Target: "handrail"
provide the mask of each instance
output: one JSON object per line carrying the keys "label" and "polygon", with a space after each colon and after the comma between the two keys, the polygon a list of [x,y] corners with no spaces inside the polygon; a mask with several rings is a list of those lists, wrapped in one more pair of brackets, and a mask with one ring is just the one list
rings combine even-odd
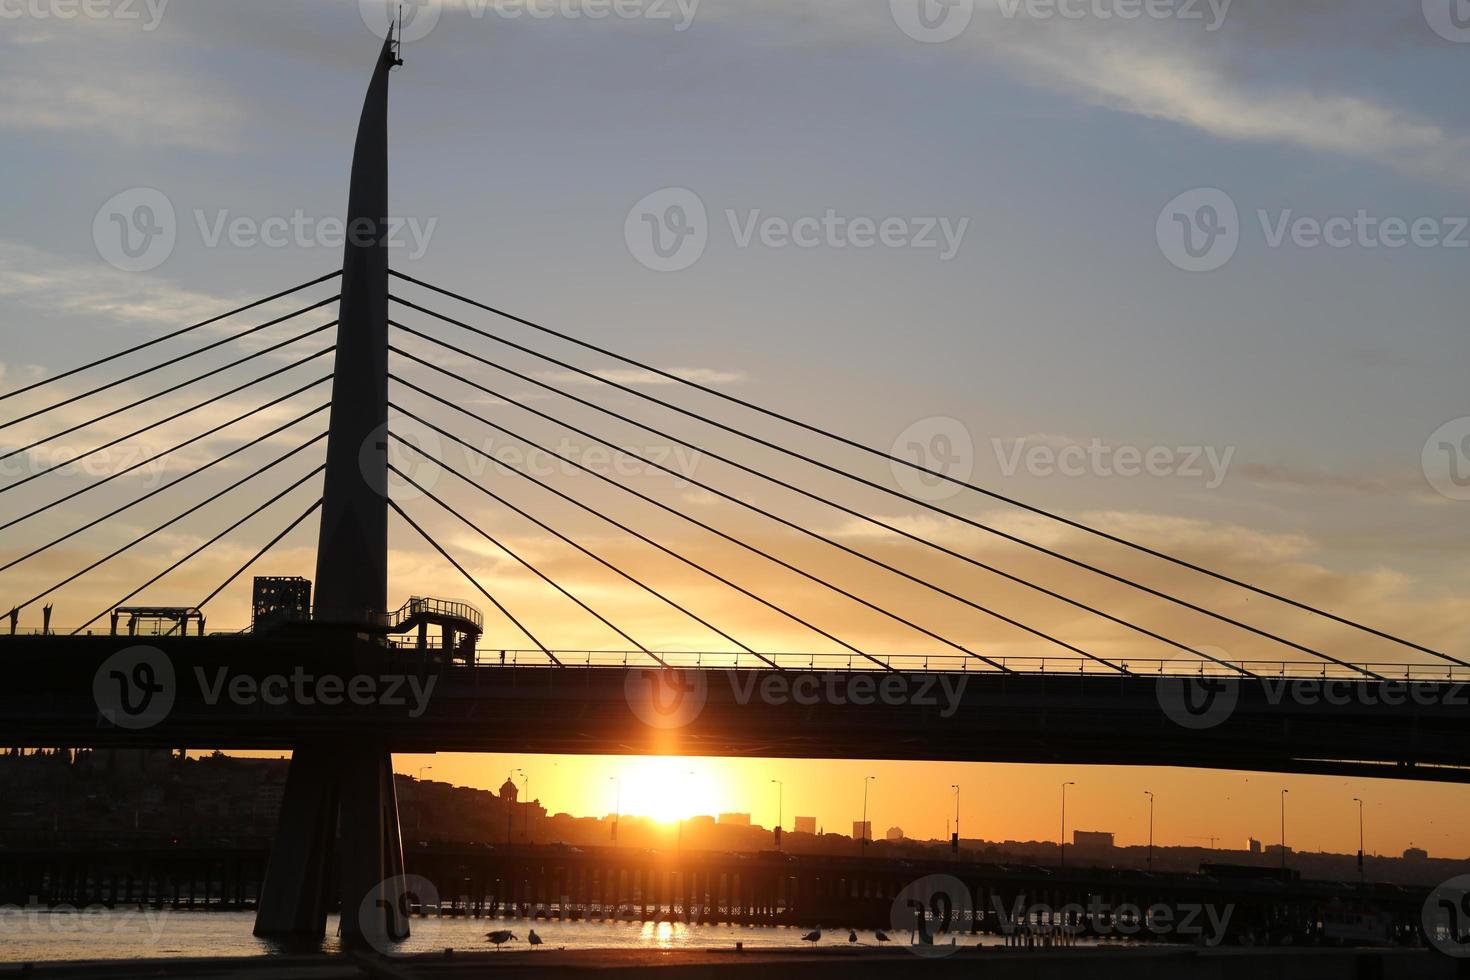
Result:
{"label": "handrail", "polygon": [[[1180,659],[1111,658],[1135,677],[1178,677],[1243,679],[1235,668],[1244,668],[1263,681],[1279,679],[1350,681],[1363,684],[1381,684],[1353,669],[1315,661],[1251,660],[1215,663]],[[996,662],[1018,675],[1128,677],[1082,658],[1055,656],[994,656]],[[1001,676],[1000,672],[965,657],[936,654],[877,654],[884,667],[902,671],[945,672]],[[1470,669],[1454,665],[1393,662],[1358,664],[1390,682],[1470,682]],[[749,653],[729,651],[659,651],[659,657],[672,667],[691,669],[763,669],[770,666]],[[599,669],[656,666],[643,651],[606,649],[602,650],[551,650],[551,655],[565,667]],[[851,672],[882,669],[845,653],[772,653],[763,655],[783,669]],[[468,666],[556,666],[551,656],[542,650],[479,647]],[[450,600],[421,599],[422,606],[413,607],[414,599],[383,619],[404,622],[416,607],[460,616],[459,609],[475,614],[462,617],[479,625],[481,618],[474,606]],[[40,637],[40,629],[21,627],[15,637]],[[0,642],[6,638],[5,623],[0,619]],[[439,637],[427,637],[429,647],[438,646]],[[210,635],[238,635],[228,631],[215,630]],[[52,626],[52,635],[67,632],[60,627]]]}

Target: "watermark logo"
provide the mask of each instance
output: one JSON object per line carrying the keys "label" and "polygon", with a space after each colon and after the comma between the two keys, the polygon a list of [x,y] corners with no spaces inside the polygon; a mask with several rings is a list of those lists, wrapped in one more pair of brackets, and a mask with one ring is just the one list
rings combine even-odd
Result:
{"label": "watermark logo", "polygon": [[1194,446],[1161,446],[1111,445],[1095,437],[1084,444],[1067,439],[1040,437],[1024,437],[1013,440],[1008,450],[1001,438],[991,438],[992,446],[1001,474],[1010,479],[1023,469],[1031,476],[1042,478],[1057,476],[1072,478],[1091,476],[1105,478],[1130,478],[1142,476],[1199,480],[1207,490],[1217,489],[1225,482],[1236,447]]}
{"label": "watermark logo", "polygon": [[401,41],[409,43],[423,39],[435,28],[442,13],[442,0],[359,0],[359,11],[365,25],[380,39],[386,39],[390,30],[398,25],[401,10],[402,24]]}
{"label": "watermark logo", "polygon": [[407,708],[408,718],[419,718],[426,712],[439,677],[396,674],[368,675],[312,674],[298,664],[291,673],[256,676],[231,672],[222,666],[213,670],[213,676],[202,666],[194,667],[195,680],[205,704],[213,707],[225,701],[237,706],[250,707],[258,705],[337,708],[341,706]]}
{"label": "watermark logo", "polygon": [[905,35],[921,43],[942,43],[955,39],[967,29],[975,13],[975,0],[890,0],[890,10],[894,22]]}
{"label": "watermark logo", "polygon": [[[1159,677],[1156,682],[1156,697],[1161,709],[1168,718],[1180,727],[1194,731],[1208,730],[1220,726],[1232,716],[1239,703],[1240,691],[1238,679],[1232,676],[1215,676],[1188,671],[1201,669],[1205,662],[1202,658],[1195,660],[1182,653],[1164,665],[1164,669],[1175,673]],[[1229,657],[1227,652],[1217,647],[1201,646],[1196,649],[1202,654],[1227,662]]]}
{"label": "watermark logo", "polygon": [[363,898],[358,907],[358,921],[363,941],[380,954],[391,955],[410,934],[410,920],[415,906],[423,913],[432,910],[437,913],[440,908],[440,895],[433,883],[421,875],[398,875],[378,883]]}
{"label": "watermark logo", "polygon": [[969,429],[959,420],[949,417],[938,416],[921,419],[904,429],[894,441],[891,454],[915,466],[906,466],[896,462],[890,462],[891,475],[901,490],[912,497],[930,502],[942,501],[959,493],[962,488],[956,481],[965,482],[973,475],[975,454],[973,440]]}
{"label": "watermark logo", "polygon": [[[725,208],[722,213],[733,246],[741,250],[756,247],[778,251],[792,249],[870,250],[874,249],[932,251],[942,263],[954,259],[961,248],[970,223],[969,217],[845,215],[830,207],[820,213],[792,216],[769,214],[759,208]],[[624,220],[624,239],[630,253],[638,262],[653,271],[670,272],[686,270],[702,257],[714,230],[704,201],[688,188],[666,188],[647,195],[634,205]]]}
{"label": "watermark logo", "polygon": [[876,704],[938,708],[940,717],[947,720],[958,711],[969,680],[969,674],[879,672],[875,671],[768,672],[763,675],[748,671],[726,670],[736,703],[745,706],[757,699],[763,704],[773,706],[792,704],[803,706],[825,705],[862,707]]}
{"label": "watermark logo", "polygon": [[1085,929],[1097,937],[1117,936],[1131,937],[1146,931],[1156,937],[1174,937],[1210,947],[1218,946],[1226,937],[1236,906],[1193,903],[1173,905],[1158,903],[1145,907],[1124,903],[1110,906],[1101,896],[1091,895],[1086,906],[1077,902],[1059,907],[1044,903],[1027,904],[1024,897],[1017,897],[1008,909],[998,895],[992,895],[991,902],[1000,932],[1008,936],[1023,932],[1079,931]]}
{"label": "watermark logo", "polygon": [[703,200],[688,188],[663,188],[647,195],[635,204],[628,214],[624,226],[624,239],[630,253],[643,266],[655,272],[677,272],[690,268],[702,257],[709,240],[709,221]]}
{"label": "watermark logo", "polygon": [[1443,39],[1456,43],[1470,43],[1470,0],[1423,0],[1422,4],[1424,17],[1433,31]]}
{"label": "watermark logo", "polygon": [[23,18],[70,21],[80,18],[92,20],[142,21],[142,31],[151,32],[158,28],[170,0],[0,0],[0,20],[14,20]]}
{"label": "watermark logo", "polygon": [[1433,947],[1443,954],[1457,958],[1470,958],[1470,875],[1461,875],[1443,882],[1430,893],[1422,909],[1421,919],[1425,937]]}
{"label": "watermark logo", "polygon": [[139,187],[120,192],[103,204],[94,217],[93,240],[99,255],[110,265],[124,272],[146,272],[159,267],[171,256],[177,241],[177,222],[173,204],[165,194],[154,188]]}
{"label": "watermark logo", "polygon": [[147,729],[163,721],[171,712],[177,693],[175,674],[171,661],[160,649],[139,644],[114,653],[98,669],[93,678],[94,700],[103,719],[116,727],[131,730]]}
{"label": "watermark logo", "polygon": [[708,697],[708,677],[705,672],[672,667],[630,668],[625,678],[625,699],[634,716],[650,727],[658,729],[675,729],[684,727],[696,720],[702,712]]}
{"label": "watermark logo", "polygon": [[907,935],[910,950],[921,956],[932,957],[944,956],[957,951],[963,928],[974,920],[973,898],[967,886],[954,876],[937,874],[923,877],[906,885],[893,900],[890,909],[890,924],[897,940]]}
{"label": "watermark logo", "polygon": [[[350,222],[336,216],[316,217],[299,208],[288,214],[258,216],[237,214],[227,209],[194,208],[191,213],[201,247],[212,249],[226,247],[241,249],[322,249],[338,251],[348,244],[362,248],[380,245],[403,252],[407,261],[416,261],[426,255],[439,219],[390,216],[381,221],[360,217]],[[124,272],[145,272],[161,266],[173,253],[180,238],[180,226],[174,204],[166,194],[154,188],[139,187],[123,191],[104,203],[94,217],[93,236],[99,255],[112,266]]]}
{"label": "watermark logo", "polygon": [[359,452],[359,467],[368,486],[384,497],[401,502],[420,498],[433,491],[444,471],[441,463],[443,448],[440,436],[435,430],[407,416],[379,426],[361,444]]}
{"label": "watermark logo", "polygon": [[1156,224],[1156,240],[1163,254],[1176,268],[1190,272],[1208,272],[1220,269],[1231,260],[1239,247],[1241,232],[1239,213],[1234,201],[1226,192],[1217,188],[1199,188],[1182,193],[1170,201],[1159,214]]}
{"label": "watermark logo", "polygon": [[1470,500],[1470,417],[1463,417],[1449,422],[1435,431],[1426,442],[1422,454],[1422,468],[1429,485],[1437,492],[1448,499],[1460,501]]}

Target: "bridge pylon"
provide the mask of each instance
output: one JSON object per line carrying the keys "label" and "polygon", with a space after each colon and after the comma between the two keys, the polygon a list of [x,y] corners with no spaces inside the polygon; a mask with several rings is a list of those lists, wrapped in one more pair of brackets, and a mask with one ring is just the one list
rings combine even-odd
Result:
{"label": "bridge pylon", "polygon": [[[381,52],[366,95],[353,157],[316,577],[315,628],[376,637],[387,609],[388,417],[388,165],[387,114],[390,71],[401,63],[392,31]],[[277,834],[262,889],[255,925],[256,935],[311,941],[324,936],[327,915],[334,898],[340,901],[342,942],[350,946],[381,938],[392,942],[406,937],[402,846],[390,753],[380,744],[326,740],[294,745]],[[334,854],[340,855],[340,876],[334,889],[331,879]]]}

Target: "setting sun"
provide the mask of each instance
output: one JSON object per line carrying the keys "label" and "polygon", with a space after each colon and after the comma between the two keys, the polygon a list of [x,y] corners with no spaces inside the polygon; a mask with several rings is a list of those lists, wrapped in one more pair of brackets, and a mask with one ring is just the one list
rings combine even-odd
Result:
{"label": "setting sun", "polygon": [[664,822],[672,822],[700,814],[713,814],[719,811],[721,797],[716,782],[704,760],[676,757],[629,758],[613,779],[621,779],[621,812],[646,816]]}

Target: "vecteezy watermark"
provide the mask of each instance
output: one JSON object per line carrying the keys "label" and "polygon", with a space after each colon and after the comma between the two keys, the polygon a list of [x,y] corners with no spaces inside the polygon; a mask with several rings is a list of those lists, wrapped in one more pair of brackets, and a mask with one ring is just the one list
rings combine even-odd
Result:
{"label": "vecteezy watermark", "polygon": [[953,876],[938,874],[925,876],[906,885],[895,897],[890,907],[890,925],[897,939],[907,935],[909,948],[919,955],[929,957],[943,956],[957,950],[959,938],[974,921],[974,906],[971,892],[963,882]]}
{"label": "vecteezy watermark", "polygon": [[[437,915],[441,907],[440,893],[432,882],[421,875],[397,875],[378,883],[363,896],[357,910],[359,930],[364,942],[380,954],[389,955],[410,935],[410,920],[416,908],[422,916],[431,911]],[[428,938],[420,934],[417,938],[421,941]]]}
{"label": "vecteezy watermark", "polygon": [[[736,248],[861,250],[874,249],[933,251],[941,262],[951,261],[960,251],[970,221],[969,217],[903,216],[870,217],[841,214],[831,207],[818,214],[791,216],[765,214],[760,208],[743,210],[728,208],[722,212],[732,242]],[[703,199],[687,188],[671,187],[649,193],[633,205],[624,221],[624,240],[630,254],[643,266],[656,272],[675,272],[690,268],[703,256],[714,229]]]}
{"label": "vecteezy watermark", "polygon": [[79,19],[96,20],[139,21],[144,32],[152,32],[159,26],[170,0],[0,0],[0,20],[32,19],[69,21]]}
{"label": "vecteezy watermark", "polygon": [[[694,22],[701,0],[461,0],[455,5],[476,20],[491,16],[507,20],[529,19],[540,20],[602,21],[610,18],[628,21],[670,22],[676,32],[686,31]],[[378,37],[385,38],[392,27],[398,23],[402,6],[402,41],[410,43],[423,39],[438,25],[444,6],[443,0],[358,0],[363,23]]]}
{"label": "vecteezy watermark", "polygon": [[689,670],[673,667],[631,668],[625,677],[624,693],[626,702],[634,715],[646,725],[659,729],[677,729],[692,723],[702,712],[708,697],[708,673],[701,670]]}
{"label": "vecteezy watermark", "polygon": [[[192,672],[199,698],[209,708],[225,703],[246,707],[258,705],[336,708],[340,706],[406,708],[411,719],[424,715],[439,677],[385,673],[377,675],[315,674],[298,665],[290,674],[242,674],[222,665],[211,670],[196,665]],[[93,676],[92,694],[102,720],[121,729],[138,730],[155,726],[165,720],[176,706],[181,686],[171,659],[160,648],[135,644],[112,655],[101,664]]]}
{"label": "vecteezy watermark", "polygon": [[139,730],[153,727],[165,719],[172,710],[177,693],[176,678],[171,660],[158,648],[137,644],[117,652],[106,659],[94,674],[93,683],[94,701],[102,718],[111,725],[128,730]]}
{"label": "vecteezy watermark", "polygon": [[[1207,675],[1203,668],[1230,663],[1230,653],[1218,647],[1198,644],[1188,652],[1178,651],[1163,665],[1163,675],[1156,681],[1156,698],[1164,714],[1180,727],[1195,731],[1207,730],[1225,722],[1234,712],[1239,702],[1240,688],[1234,677]],[[1229,673],[1228,666],[1220,669]]]}
{"label": "vecteezy watermark", "polygon": [[1165,205],[1156,222],[1156,240],[1165,257],[1178,268],[1191,272],[1207,272],[1222,268],[1234,255],[1240,243],[1240,225],[1238,209],[1229,195],[1218,188],[1200,188],[1182,193]]}
{"label": "vecteezy watermark", "polygon": [[903,430],[894,441],[890,454],[912,466],[890,461],[890,470],[897,485],[909,496],[930,502],[937,502],[954,496],[972,476],[975,456],[972,436],[967,426],[958,419],[937,416],[920,419]]}
{"label": "vecteezy watermark", "polygon": [[1220,906],[1204,903],[1155,904],[1144,907],[1126,903],[1110,906],[1101,896],[1091,895],[1086,905],[1074,903],[1057,907],[1044,903],[1027,903],[1024,897],[1017,897],[1008,908],[998,895],[992,895],[991,904],[999,932],[1009,936],[1031,930],[1086,928],[1090,935],[1131,937],[1147,933],[1158,939],[1172,938],[1217,947],[1224,939],[1235,910],[1233,903]]}
{"label": "vecteezy watermark", "polygon": [[38,896],[30,895],[25,905],[0,904],[0,936],[24,936],[32,938],[73,934],[121,936],[136,935],[153,944],[161,939],[170,910],[166,908],[112,908],[99,904],[79,907],[66,903],[51,905],[40,902]]}
{"label": "vecteezy watermark", "polygon": [[1457,43],[1470,43],[1470,0],[1422,0],[1422,7],[1425,20],[1435,33],[1446,40]]}
{"label": "vecteezy watermark", "polygon": [[1218,489],[1226,478],[1236,447],[1194,446],[1156,446],[1110,445],[1095,437],[1085,444],[1066,441],[1059,444],[1053,440],[1042,442],[1029,437],[1012,440],[1009,450],[1002,439],[992,438],[992,445],[1001,473],[1007,477],[1014,477],[1023,467],[1029,475],[1043,478],[1058,476],[1073,478],[1086,476],[1131,478],[1142,476],[1199,480],[1210,490]]}
{"label": "vecteezy watermark", "polygon": [[1422,468],[1429,485],[1437,492],[1448,499],[1460,501],[1470,500],[1470,417],[1463,417],[1449,422],[1435,431],[1426,442],[1422,454]]}
{"label": "vecteezy watermark", "polygon": [[116,194],[101,206],[94,217],[93,239],[100,256],[113,267],[126,272],[146,272],[158,267],[172,254],[177,240],[177,224],[173,204],[165,194],[155,188],[133,188]]}
{"label": "vecteezy watermark", "polygon": [[[1215,32],[1224,24],[1233,0],[993,0],[997,11],[1005,20],[1054,21],[1103,21],[1171,20],[1202,23],[1207,32]],[[977,0],[890,0],[890,11],[894,22],[906,36],[923,43],[943,43],[957,38],[969,28],[976,12]]]}
{"label": "vecteezy watermark", "polygon": [[[361,218],[350,222],[338,217],[317,217],[298,207],[288,215],[257,216],[236,214],[227,209],[193,209],[191,213],[199,242],[204,248],[269,249],[341,249],[348,244],[367,246],[381,242],[390,248],[405,250],[407,260],[418,260],[427,252],[439,218],[390,217],[383,223]],[[168,196],[154,188],[134,188],[117,193],[100,207],[93,219],[93,240],[100,256],[114,267],[127,272],[147,272],[163,264],[177,247],[180,231],[176,210]]]}
{"label": "vecteezy watermark", "polygon": [[[0,476],[9,477],[31,476],[43,473],[56,473],[63,477],[81,475],[91,478],[107,477],[130,471],[143,473],[142,487],[152,489],[160,484],[169,466],[162,460],[149,457],[155,451],[150,447],[124,443],[112,447],[83,451],[64,445],[33,448],[0,462]],[[10,452],[13,447],[0,447],[0,452]]]}
{"label": "vecteezy watermark", "polygon": [[[1260,208],[1254,211],[1264,245],[1270,249],[1328,249],[1395,250],[1404,248],[1470,250],[1470,216],[1384,216],[1362,207],[1350,215],[1303,215],[1290,208],[1273,210]],[[1218,188],[1200,188],[1180,194],[1163,208],[1156,223],[1156,237],[1162,253],[1175,267],[1192,272],[1215,271],[1229,262],[1243,242],[1243,227],[1236,203],[1230,195]]]}
{"label": "vecteezy watermark", "polygon": [[272,707],[291,705],[308,708],[319,706],[331,708],[346,705],[361,707],[407,707],[409,718],[420,718],[426,711],[438,680],[434,674],[424,678],[410,674],[314,674],[297,665],[290,674],[257,675],[233,673],[224,665],[208,672],[203,666],[195,666],[193,671],[203,702],[212,707],[224,702],[246,707],[261,704]]}
{"label": "vecteezy watermark", "polygon": [[[1399,708],[1408,706],[1470,708],[1470,683],[1453,681],[1420,681],[1405,679],[1362,679],[1276,676],[1253,679],[1252,684],[1258,684],[1267,706],[1276,707],[1288,703],[1305,707],[1323,705],[1331,707],[1376,707]],[[1164,676],[1156,679],[1156,697],[1164,714],[1180,727],[1197,731],[1215,728],[1229,720],[1239,707],[1244,678],[1238,675],[1202,675]]]}
{"label": "vecteezy watermark", "polygon": [[1461,875],[1443,882],[1430,893],[1422,909],[1421,919],[1425,939],[1439,952],[1455,958],[1470,958],[1470,875]]}
{"label": "vecteezy watermark", "polygon": [[760,703],[773,706],[798,705],[868,706],[878,704],[897,706],[938,707],[940,718],[948,719],[958,711],[970,677],[966,674],[859,671],[772,672],[762,675],[749,671],[726,670],[736,704],[745,706],[758,699]]}
{"label": "vecteezy watermark", "polygon": [[744,708],[755,702],[771,706],[854,706],[889,705],[939,708],[940,718],[951,718],[960,707],[970,676],[959,674],[864,671],[794,671],[764,672],[730,669],[687,669],[672,667],[630,668],[625,678],[625,698],[633,715],[654,729],[676,729],[689,725],[699,717],[709,701],[711,680],[721,678],[728,682],[733,703]]}

